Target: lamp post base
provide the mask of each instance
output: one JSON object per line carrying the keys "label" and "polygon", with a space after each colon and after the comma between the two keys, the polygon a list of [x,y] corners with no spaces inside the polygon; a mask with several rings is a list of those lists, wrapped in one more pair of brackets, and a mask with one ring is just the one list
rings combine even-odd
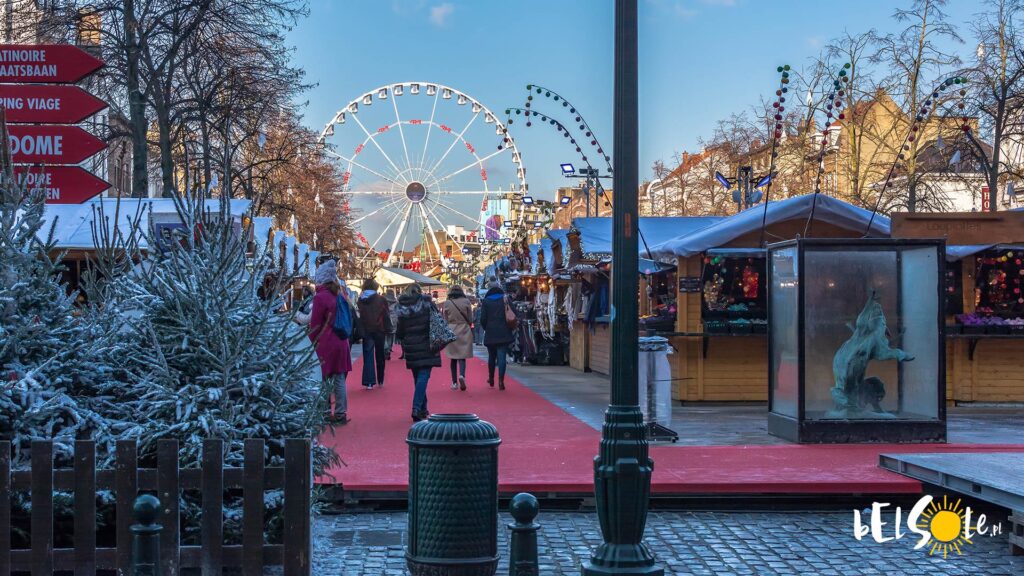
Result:
{"label": "lamp post base", "polygon": [[[657,576],[665,576],[664,568],[654,564],[655,560],[646,546],[642,544],[632,546],[626,545],[613,546],[601,544],[594,554],[604,558],[613,558],[617,559],[610,565],[596,564],[594,559],[584,562],[582,566],[582,576],[630,575]],[[610,549],[605,550],[606,546]]]}
{"label": "lamp post base", "polygon": [[649,458],[642,414],[638,406],[611,405],[607,410],[604,424],[600,451],[594,462],[595,472],[595,492],[598,516],[605,541],[595,549],[590,561],[583,564],[582,576],[590,576],[618,574],[663,576],[664,570],[656,564],[656,560],[642,540],[646,521],[653,463]]}

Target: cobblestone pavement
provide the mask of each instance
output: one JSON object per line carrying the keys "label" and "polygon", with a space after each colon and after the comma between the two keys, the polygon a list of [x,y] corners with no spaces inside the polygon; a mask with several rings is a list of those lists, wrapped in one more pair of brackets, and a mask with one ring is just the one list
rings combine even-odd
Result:
{"label": "cobblestone pavement", "polygon": [[[879,544],[869,540],[859,542],[852,537],[852,513],[820,512],[651,512],[646,540],[666,569],[666,575],[868,575],[953,575],[992,576],[1024,574],[1024,557],[1010,557],[1006,537],[976,537],[973,544],[964,545],[964,556],[928,556],[928,547],[913,551],[913,534],[900,540]],[[326,515],[315,517],[313,573],[319,576],[405,576],[406,513],[402,512]],[[601,540],[596,514],[579,512],[542,512],[540,518],[541,574],[545,576],[579,575],[579,564]],[[503,526],[511,519],[504,515],[499,533],[499,552],[503,557],[497,574],[507,574],[507,532]]]}

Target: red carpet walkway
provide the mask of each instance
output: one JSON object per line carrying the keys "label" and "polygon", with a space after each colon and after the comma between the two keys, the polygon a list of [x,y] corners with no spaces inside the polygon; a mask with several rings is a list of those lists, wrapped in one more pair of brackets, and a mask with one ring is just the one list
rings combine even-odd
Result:
{"label": "red carpet walkway", "polygon": [[[1024,450],[1023,445],[875,445],[654,446],[650,452],[655,462],[653,492],[658,495],[790,494],[917,493],[922,489],[918,482],[878,468],[878,454],[904,452],[963,452]],[[599,433],[512,379],[508,377],[504,393],[486,386],[486,364],[478,359],[468,360],[467,392],[451,391],[447,358],[443,367],[433,371],[428,390],[428,409],[433,413],[474,413],[496,426],[502,438],[499,459],[501,492],[530,491],[536,493],[592,493],[593,459],[598,450]],[[316,480],[318,484],[335,484],[350,492],[397,493],[407,491],[408,455],[405,440],[411,421],[412,378],[403,361],[388,362],[385,387],[366,390],[360,385],[361,360],[348,378],[350,423],[325,433],[321,441],[337,450],[349,466],[335,468]]]}

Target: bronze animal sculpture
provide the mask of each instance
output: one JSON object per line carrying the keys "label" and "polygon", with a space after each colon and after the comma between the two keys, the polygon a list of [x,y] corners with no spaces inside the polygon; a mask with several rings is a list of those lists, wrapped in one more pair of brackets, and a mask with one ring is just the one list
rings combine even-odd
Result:
{"label": "bronze animal sculpture", "polygon": [[833,371],[836,385],[830,390],[836,408],[826,414],[830,418],[868,417],[877,418],[890,418],[895,417],[881,408],[880,404],[885,395],[885,383],[877,377],[864,377],[870,360],[883,360],[912,361],[914,357],[902,350],[890,346],[885,316],[876,293],[872,290],[854,325],[848,326],[854,334],[837,350],[833,360]]}

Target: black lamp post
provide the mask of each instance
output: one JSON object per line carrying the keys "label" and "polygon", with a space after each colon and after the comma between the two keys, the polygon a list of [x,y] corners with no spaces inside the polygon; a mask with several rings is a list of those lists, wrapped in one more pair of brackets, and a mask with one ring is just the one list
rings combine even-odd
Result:
{"label": "black lamp post", "polygon": [[613,244],[611,338],[611,402],[606,413],[599,453],[595,460],[595,497],[604,542],[595,549],[590,560],[583,564],[582,575],[589,576],[618,574],[663,576],[664,572],[642,540],[648,511],[653,463],[650,459],[643,418],[638,403],[638,301],[637,290],[638,268],[638,31],[637,0],[615,0],[614,126],[614,188],[616,196],[613,208]]}

